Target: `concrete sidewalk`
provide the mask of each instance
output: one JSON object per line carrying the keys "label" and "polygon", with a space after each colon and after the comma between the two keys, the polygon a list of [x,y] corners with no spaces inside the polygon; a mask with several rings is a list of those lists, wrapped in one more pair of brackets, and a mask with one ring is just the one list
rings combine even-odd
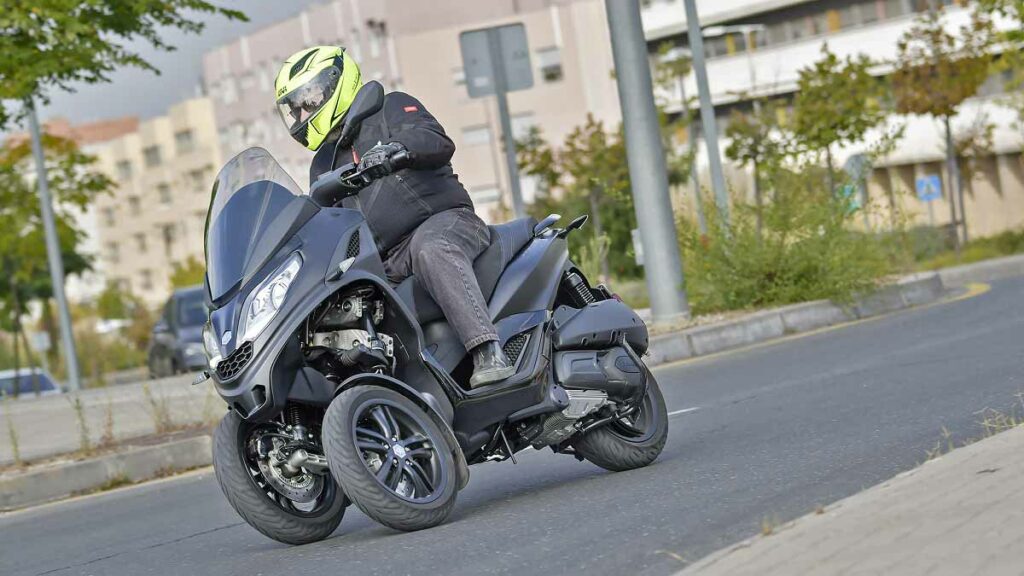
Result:
{"label": "concrete sidewalk", "polygon": [[707,557],[686,568],[680,575],[784,575],[805,574],[996,575],[1024,574],[1024,425],[950,453],[874,487],[827,507],[822,514],[811,514],[776,529],[770,536],[758,536]]}

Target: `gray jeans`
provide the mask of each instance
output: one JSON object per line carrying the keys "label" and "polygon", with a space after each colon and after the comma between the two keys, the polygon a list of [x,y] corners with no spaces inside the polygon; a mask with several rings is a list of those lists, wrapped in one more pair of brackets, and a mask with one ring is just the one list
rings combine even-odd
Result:
{"label": "gray jeans", "polygon": [[383,265],[390,282],[397,283],[413,275],[439,306],[468,351],[480,344],[498,340],[497,332],[489,318],[487,304],[480,290],[473,268],[473,261],[490,245],[490,232],[486,225],[470,208],[457,208],[432,215],[393,249]]}

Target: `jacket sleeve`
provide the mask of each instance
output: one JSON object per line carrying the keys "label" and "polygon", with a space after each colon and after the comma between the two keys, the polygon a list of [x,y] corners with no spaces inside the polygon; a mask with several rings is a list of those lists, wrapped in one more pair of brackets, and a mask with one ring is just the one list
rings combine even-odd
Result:
{"label": "jacket sleeve", "polygon": [[384,110],[391,136],[391,141],[402,144],[409,152],[411,157],[411,167],[415,169],[437,169],[449,163],[455,151],[455,146],[435,117],[430,114],[418,100],[404,93],[396,92],[388,95]]}

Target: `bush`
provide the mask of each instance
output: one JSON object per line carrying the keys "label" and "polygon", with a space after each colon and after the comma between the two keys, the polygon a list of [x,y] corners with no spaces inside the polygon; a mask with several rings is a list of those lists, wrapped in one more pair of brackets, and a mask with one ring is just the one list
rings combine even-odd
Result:
{"label": "bush", "polygon": [[763,231],[758,235],[754,207],[735,203],[729,232],[712,211],[708,219],[709,234],[703,238],[693,223],[685,220],[680,223],[681,248],[684,256],[687,290],[694,313],[771,306],[821,299],[848,301],[857,293],[873,288],[878,280],[892,271],[891,249],[883,238],[856,230],[852,225],[860,219],[860,212],[852,209],[846,200],[829,195],[811,183],[819,180],[788,173],[779,177],[776,198],[764,205]]}
{"label": "bush", "polygon": [[975,239],[962,248],[959,255],[949,247],[943,251],[923,255],[916,259],[918,269],[932,270],[961,264],[965,264],[1013,254],[1024,253],[1024,230],[1016,230],[1014,231],[1007,231],[994,236]]}

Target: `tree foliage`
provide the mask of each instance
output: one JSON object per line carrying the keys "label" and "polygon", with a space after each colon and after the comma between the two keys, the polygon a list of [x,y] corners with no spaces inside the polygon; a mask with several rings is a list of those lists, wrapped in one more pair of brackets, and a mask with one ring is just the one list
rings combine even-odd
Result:
{"label": "tree foliage", "polygon": [[600,225],[593,222],[580,231],[579,241],[570,244],[574,259],[581,259],[581,249],[590,244],[599,227],[611,246],[607,256],[611,273],[622,276],[635,276],[639,272],[629,251],[631,244],[631,230],[636,227],[623,134],[621,130],[609,132],[601,122],[588,115],[585,123],[571,131],[559,148],[554,148],[545,141],[540,130],[536,128],[518,144],[520,166],[523,173],[538,178],[538,196],[531,209],[532,214],[540,218],[556,212],[570,218],[582,214],[590,214]]}
{"label": "tree foliage", "polygon": [[989,75],[992,58],[989,52],[993,41],[993,29],[990,19],[976,11],[972,11],[970,21],[961,27],[958,34],[949,33],[939,10],[933,10],[924,13],[898,41],[896,68],[892,75],[892,86],[897,110],[902,113],[948,118],[954,116],[964,100],[975,95]]}
{"label": "tree foliage", "polygon": [[191,287],[204,282],[206,269],[204,263],[194,256],[189,256],[184,262],[175,262],[172,266],[172,271],[169,278],[172,289],[184,288]]}
{"label": "tree foliage", "polygon": [[[74,85],[107,82],[112,71],[122,65],[160,72],[136,50],[141,40],[160,50],[174,50],[159,36],[162,28],[175,28],[192,33],[199,33],[205,25],[196,17],[206,14],[219,14],[231,19],[244,19],[242,12],[221,8],[202,0],[6,0],[0,17],[0,100],[24,100],[34,95],[45,101],[49,89],[73,90]],[[0,129],[10,120],[10,111],[0,105]]]}
{"label": "tree foliage", "polygon": [[882,105],[883,86],[881,81],[870,73],[874,63],[867,57],[862,55],[840,58],[828,48],[827,44],[822,47],[821,58],[799,72],[797,92],[793,102],[792,129],[796,141],[804,150],[817,153],[825,152],[831,173],[831,154],[833,146],[841,146],[861,141],[869,130],[878,126],[885,120],[887,112]]}
{"label": "tree foliage", "polygon": [[[47,262],[44,229],[34,180],[30,178],[31,149],[27,140],[8,141],[0,151],[0,256],[4,279],[0,284],[0,300],[9,311],[17,299],[19,313],[23,314],[29,301],[51,297],[52,289]],[[95,158],[80,151],[74,141],[45,134],[42,141],[46,155],[46,171],[52,196],[56,227],[66,274],[75,276],[91,269],[91,257],[80,250],[84,236],[75,219],[75,213],[84,210],[96,195],[109,193],[114,184],[108,177],[95,170]],[[17,286],[17,298],[11,290],[10,286]]]}

